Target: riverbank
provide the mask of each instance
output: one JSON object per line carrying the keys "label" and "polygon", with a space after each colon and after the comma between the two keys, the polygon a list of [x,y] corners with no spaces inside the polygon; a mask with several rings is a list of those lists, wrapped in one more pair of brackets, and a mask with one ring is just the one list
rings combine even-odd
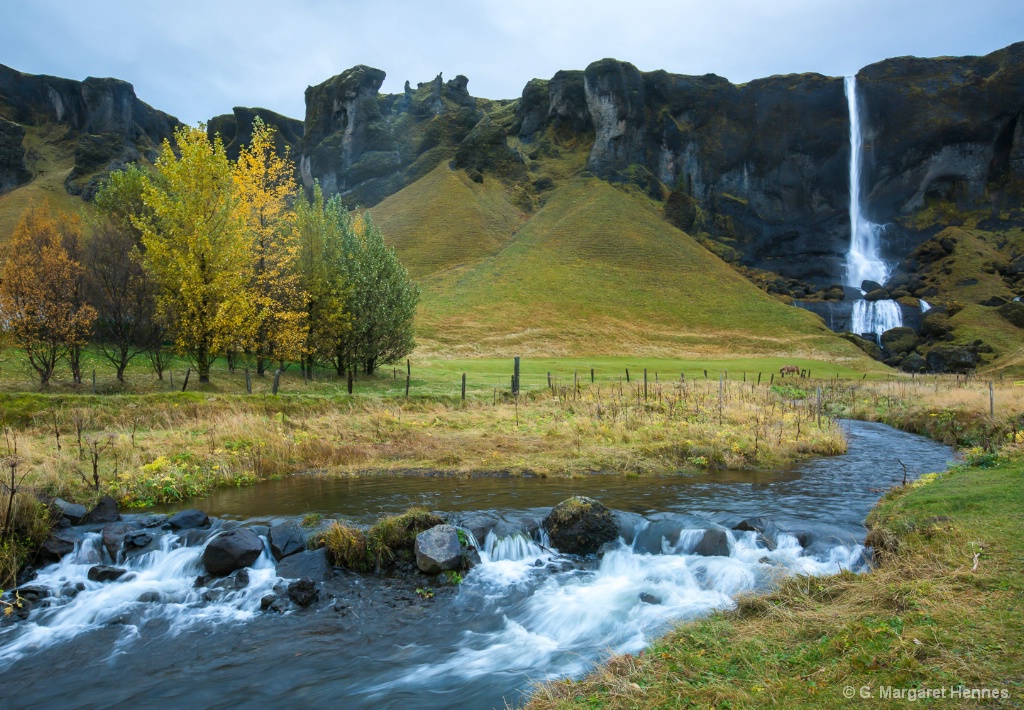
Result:
{"label": "riverbank", "polygon": [[931,689],[950,697],[964,689],[988,692],[952,702],[973,705],[1007,694],[1000,706],[1024,706],[1024,612],[1024,456],[1014,447],[997,454],[974,455],[945,473],[892,489],[875,508],[868,520],[878,568],[865,576],[846,573],[824,578],[793,577],[769,595],[740,598],[736,609],[681,626],[638,655],[615,656],[582,680],[539,685],[529,708],[537,709],[577,707],[759,707],[820,708],[823,704],[880,705]]}

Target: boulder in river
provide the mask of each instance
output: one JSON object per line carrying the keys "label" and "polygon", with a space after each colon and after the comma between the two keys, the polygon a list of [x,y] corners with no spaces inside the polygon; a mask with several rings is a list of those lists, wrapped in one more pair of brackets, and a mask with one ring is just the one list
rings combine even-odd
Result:
{"label": "boulder in river", "polygon": [[278,563],[276,571],[278,576],[288,579],[296,579],[307,578],[319,581],[330,579],[333,575],[333,569],[328,559],[326,548],[320,548],[315,550],[297,553],[284,558]]}
{"label": "boulder in river", "polygon": [[309,578],[302,578],[289,584],[288,589],[288,595],[290,599],[301,607],[306,608],[319,599],[319,591],[314,581]]}
{"label": "boulder in river", "polygon": [[51,534],[41,545],[39,549],[40,560],[47,563],[61,560],[66,555],[74,552],[77,537],[73,535],[70,531],[54,530]]}
{"label": "boulder in river", "polygon": [[570,554],[591,554],[597,552],[604,543],[616,540],[618,536],[618,527],[612,511],[598,501],[587,497],[575,496],[558,504],[544,520],[543,525],[548,534],[553,545],[561,551]]}
{"label": "boulder in river", "polygon": [[217,576],[226,576],[238,569],[250,566],[258,559],[263,550],[263,544],[259,537],[246,528],[237,528],[219,534],[208,543],[203,553],[202,559],[205,567],[210,574]]}
{"label": "boulder in river", "polygon": [[101,532],[103,544],[111,559],[116,562],[126,536],[140,529],[138,524],[134,523],[118,522],[120,523],[112,523],[104,526]]}
{"label": "boulder in river", "polygon": [[175,514],[168,519],[166,524],[173,530],[192,529],[206,527],[209,523],[209,518],[205,512],[197,509],[188,509]]}
{"label": "boulder in river", "polygon": [[88,516],[88,511],[84,505],[72,503],[58,497],[52,502],[52,508],[60,515],[57,517],[62,517],[66,519],[73,525],[78,525],[84,523]]}
{"label": "boulder in river", "polygon": [[115,581],[125,575],[128,570],[108,565],[97,565],[92,567],[88,571],[87,576],[90,581],[99,582],[104,582]]}
{"label": "boulder in river", "polygon": [[89,514],[87,522],[91,524],[113,523],[120,519],[120,515],[117,503],[111,496],[103,496]]}
{"label": "boulder in river", "polygon": [[704,556],[729,556],[729,551],[728,536],[725,530],[721,529],[708,529],[704,534],[693,550],[693,554]]}
{"label": "boulder in river", "polygon": [[306,538],[299,526],[292,522],[275,525],[269,530],[268,537],[273,556],[279,561],[288,556],[302,552],[306,550]]}
{"label": "boulder in river", "polygon": [[451,525],[445,524],[435,526],[417,535],[415,539],[414,548],[417,566],[420,571],[429,574],[436,574],[446,570],[452,570],[460,568],[463,563],[463,551],[459,541],[457,528]]}

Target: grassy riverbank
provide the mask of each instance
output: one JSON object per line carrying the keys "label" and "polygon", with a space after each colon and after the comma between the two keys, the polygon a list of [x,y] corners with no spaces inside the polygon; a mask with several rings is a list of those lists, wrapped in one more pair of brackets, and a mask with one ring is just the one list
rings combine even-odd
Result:
{"label": "grassy riverbank", "polygon": [[550,683],[539,687],[530,708],[605,707],[616,708],[691,707],[744,708],[767,707],[816,708],[825,705],[890,705],[902,688],[904,703],[930,689],[947,695],[936,704],[985,705],[984,698],[950,699],[955,688],[995,690],[995,697],[1008,696],[999,706],[1024,706],[1024,567],[1024,456],[1017,445],[1007,445],[1000,452],[970,451],[965,462],[946,472],[889,492],[868,518],[879,567],[871,574],[789,579],[770,595],[740,598],[737,609],[681,626],[638,656],[615,656],[582,681]]}

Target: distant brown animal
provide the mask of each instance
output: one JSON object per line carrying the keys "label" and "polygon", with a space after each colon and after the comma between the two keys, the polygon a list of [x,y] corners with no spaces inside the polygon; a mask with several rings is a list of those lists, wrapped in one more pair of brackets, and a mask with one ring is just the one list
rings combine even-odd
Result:
{"label": "distant brown animal", "polygon": [[793,365],[786,365],[780,368],[780,373],[783,377],[788,374],[792,374],[796,375],[800,374],[801,370],[799,366]]}

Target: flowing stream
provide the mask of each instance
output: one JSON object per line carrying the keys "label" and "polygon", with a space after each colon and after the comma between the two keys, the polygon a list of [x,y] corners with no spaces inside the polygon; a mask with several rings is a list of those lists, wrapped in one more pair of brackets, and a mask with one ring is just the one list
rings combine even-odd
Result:
{"label": "flowing stream", "polygon": [[[137,516],[153,540],[135,553],[111,559],[98,531],[83,527],[75,552],[43,570],[31,584],[51,591],[25,621],[0,626],[0,707],[232,707],[333,706],[349,708],[497,707],[521,703],[532,682],[584,673],[609,652],[637,652],[674,623],[733,605],[735,594],[766,588],[782,576],[867,570],[871,553],[862,546],[864,517],[882,492],[904,476],[895,458],[908,462],[912,476],[943,469],[952,454],[946,446],[878,424],[843,422],[850,444],[848,453],[773,472],[720,471],[696,476],[671,475],[636,479],[601,474],[574,479],[402,477],[331,478],[309,475],[222,491],[189,504],[218,517],[210,530],[176,533],[159,528],[160,517]],[[222,529],[245,525],[264,537],[268,526],[315,512],[366,525],[382,513],[398,513],[414,503],[447,512],[479,546],[482,561],[455,587],[414,572],[379,575],[336,570],[313,607],[281,613],[261,612],[261,599],[281,583],[268,547],[250,569],[245,586],[202,579],[201,553],[207,540]],[[596,497],[616,512],[621,538],[602,557],[577,558],[554,549],[540,525],[550,507],[574,493]],[[707,530],[724,530],[727,554],[704,556],[693,553]],[[128,573],[113,583],[89,581],[88,569],[101,562],[119,564]],[[732,528],[751,515],[771,518],[764,535]]]}

